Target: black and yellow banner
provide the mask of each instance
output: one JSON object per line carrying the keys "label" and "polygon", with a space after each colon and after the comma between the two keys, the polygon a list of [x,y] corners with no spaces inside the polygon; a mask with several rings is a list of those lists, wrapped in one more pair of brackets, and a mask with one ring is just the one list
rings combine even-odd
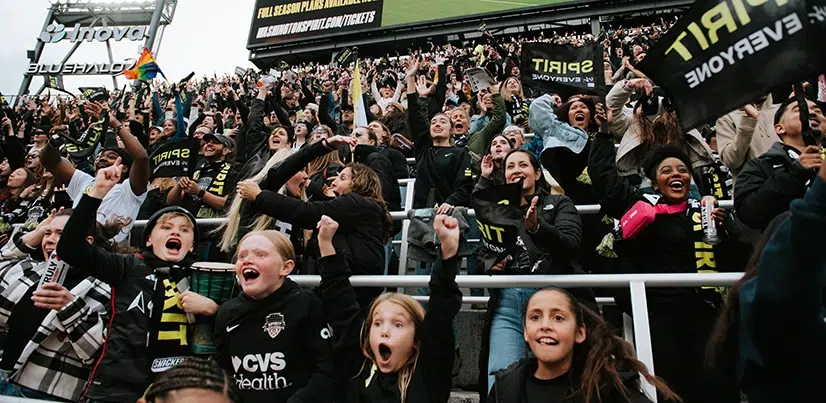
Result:
{"label": "black and yellow banner", "polygon": [[823,42],[826,22],[826,0],[698,0],[691,8],[647,54],[639,69],[671,95],[684,129],[688,130],[731,111],[760,96],[767,94],[771,88],[818,74],[824,70]]}
{"label": "black and yellow banner", "polygon": [[175,142],[166,142],[161,146],[150,156],[151,178],[168,177],[189,177],[193,164],[197,160],[198,150],[200,139],[189,138],[184,140]]}
{"label": "black and yellow banner", "polygon": [[519,229],[522,224],[523,218],[520,207],[522,198],[522,181],[518,183],[496,186],[474,192],[471,196],[471,206],[475,210],[477,223],[481,234],[483,246],[493,253],[509,255],[517,245],[517,239],[519,235]]}
{"label": "black and yellow banner", "polygon": [[525,43],[522,47],[522,64],[521,77],[523,84],[541,91],[558,93],[564,96],[579,94],[600,94],[605,87],[603,58],[600,45],[595,43],[580,47],[542,43]]}
{"label": "black and yellow banner", "polygon": [[251,25],[247,48],[252,49],[283,41],[304,39],[349,31],[358,31],[363,29],[381,27],[383,0],[257,0]]}

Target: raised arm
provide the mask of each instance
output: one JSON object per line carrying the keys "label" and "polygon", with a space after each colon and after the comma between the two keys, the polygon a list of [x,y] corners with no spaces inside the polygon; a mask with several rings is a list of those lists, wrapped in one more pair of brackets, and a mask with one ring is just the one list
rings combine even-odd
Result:
{"label": "raised arm", "polygon": [[321,283],[316,290],[321,299],[324,316],[332,328],[333,332],[333,361],[340,381],[347,382],[358,374],[365,359],[360,349],[360,333],[365,319],[353,288],[349,281],[351,271],[344,256],[336,253],[332,243],[332,239],[339,224],[327,216],[323,216],[317,225],[319,246],[321,257],[318,262],[321,275]]}
{"label": "raised arm", "polygon": [[109,120],[111,126],[118,135],[123,143],[126,150],[129,153],[133,160],[129,176],[129,184],[134,195],[139,196],[147,192],[147,188],[150,176],[149,159],[147,152],[136,137],[132,135],[129,125],[125,125],[118,121],[114,113],[110,111]]}
{"label": "raised arm", "polygon": [[111,297],[108,287],[96,287],[89,294],[95,293],[95,297],[100,303],[92,305],[86,303],[83,299],[75,298],[61,309],[57,311],[53,321],[55,328],[68,336],[67,338],[72,348],[85,365],[92,365],[97,357],[97,352],[104,345],[107,321],[107,302]]}
{"label": "raised arm", "polygon": [[439,238],[441,246],[441,260],[436,262],[429,281],[430,297],[424,321],[420,355],[418,365],[424,366],[428,386],[435,401],[446,401],[451,390],[454,359],[455,338],[452,327],[453,321],[461,306],[462,295],[455,280],[460,264],[461,258],[457,256],[459,240],[459,228],[457,219],[444,215],[437,215],[434,220],[434,230]]}
{"label": "raised arm", "polygon": [[614,146],[613,138],[608,131],[607,122],[603,121],[599,132],[591,142],[591,146],[588,165],[588,169],[594,191],[604,212],[611,217],[619,218],[631,207],[638,197],[634,187],[618,174],[616,164],[616,150]]}
{"label": "raised arm", "polygon": [[354,144],[354,139],[341,136],[336,136],[304,147],[280,163],[271,168],[268,172],[266,180],[263,189],[278,192],[290,178],[303,169],[313,160],[337,149],[345,144]]}
{"label": "raised arm", "polygon": [[72,266],[82,270],[85,274],[96,278],[111,285],[117,285],[128,276],[130,271],[134,270],[134,266],[138,258],[133,255],[122,255],[108,252],[99,247],[90,244],[86,241],[86,237],[97,223],[97,211],[103,198],[113,186],[119,182],[122,167],[119,160],[110,167],[99,170],[93,186],[81,199],[67,223],[57,247],[57,253],[60,258]]}
{"label": "raised arm", "polygon": [[41,157],[45,168],[53,174],[57,182],[61,183],[68,184],[76,171],[75,167],[67,161],[61,158],[59,150],[52,143],[55,139],[50,139],[47,143],[46,147],[43,148]]}
{"label": "raised arm", "polygon": [[[725,165],[731,168],[733,172],[738,173],[746,161],[748,153],[758,120],[759,113],[753,105],[748,105],[743,108],[743,113],[732,112],[718,119],[715,125],[716,129],[720,158]],[[736,123],[734,118],[738,118]]]}
{"label": "raised arm", "polygon": [[490,120],[482,129],[472,134],[468,142],[468,148],[471,152],[472,162],[472,166],[478,166],[480,160],[486,153],[494,136],[501,133],[505,127],[507,114],[504,100],[499,91],[499,85],[492,84],[488,87],[492,94],[492,99],[493,109],[490,113]]}
{"label": "raised arm", "polygon": [[806,169],[798,161],[787,167],[781,167],[768,172],[762,167],[763,158],[757,158],[747,162],[742,171],[738,174],[737,181],[734,191],[734,204],[739,217],[743,223],[750,227],[760,229],[765,228],[775,216],[787,210],[790,203],[794,200],[803,196],[806,192],[806,185],[814,176],[811,169]]}

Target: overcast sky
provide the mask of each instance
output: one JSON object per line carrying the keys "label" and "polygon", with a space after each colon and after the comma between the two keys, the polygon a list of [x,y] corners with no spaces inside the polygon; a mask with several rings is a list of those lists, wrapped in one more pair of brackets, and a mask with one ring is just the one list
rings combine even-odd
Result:
{"label": "overcast sky", "polygon": [[[172,25],[166,29],[157,58],[158,63],[169,80],[178,81],[194,70],[198,75],[233,73],[235,66],[254,67],[248,60],[249,53],[245,48],[255,0],[179,0]],[[25,52],[29,49],[33,49],[43,26],[49,5],[49,0],[0,0],[0,91],[5,95],[15,95],[18,91],[28,64]],[[100,42],[84,42],[68,61],[75,63],[107,63],[108,59],[105,44]],[[109,89],[113,86],[111,76],[64,76],[65,88],[75,94],[80,86],[104,85]],[[125,39],[119,42],[111,41],[115,62],[137,57],[139,48],[144,42],[132,42]],[[40,63],[59,63],[71,46],[71,42],[65,40],[59,43],[46,45]],[[35,77],[30,88],[33,93],[43,82],[42,77]],[[120,78],[119,88],[127,82]]]}

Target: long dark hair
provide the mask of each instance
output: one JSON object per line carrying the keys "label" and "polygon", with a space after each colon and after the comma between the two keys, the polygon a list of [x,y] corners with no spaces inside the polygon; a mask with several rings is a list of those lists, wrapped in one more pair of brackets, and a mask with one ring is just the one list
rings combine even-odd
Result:
{"label": "long dark hair", "polygon": [[576,102],[582,102],[588,109],[590,113],[590,120],[588,128],[588,132],[591,133],[597,132],[599,128],[595,120],[596,112],[596,105],[593,99],[589,97],[573,97],[558,107],[555,112],[556,115],[559,120],[573,126],[573,125],[569,120],[568,114],[572,105]]}
{"label": "long dark hair", "polygon": [[736,376],[736,370],[739,358],[738,329],[740,310],[739,303],[740,289],[744,284],[758,275],[758,269],[763,250],[784,221],[792,214],[788,210],[774,218],[769,224],[755,245],[744,275],[729,289],[726,301],[723,308],[720,312],[706,348],[705,357],[705,366],[710,369],[716,369],[727,375]]}
{"label": "long dark hair", "polygon": [[535,189],[535,193],[550,194],[551,192],[551,185],[546,180],[540,163],[532,152],[522,149],[513,149],[504,158],[502,165],[503,177],[506,169],[507,162],[511,155],[517,153],[522,153],[526,155],[535,172],[540,172],[540,178],[536,182]]}
{"label": "long dark hair", "polygon": [[657,389],[669,401],[683,402],[661,379],[651,374],[643,363],[636,359],[632,345],[614,333],[601,316],[580,302],[568,290],[549,286],[535,293],[528,302],[529,307],[532,299],[543,292],[556,291],[565,296],[575,317],[578,328],[585,327],[586,337],[583,342],[574,345],[572,365],[569,374],[580,380],[579,388],[573,391],[573,395],[579,400],[587,402],[602,402],[601,389],[607,385],[613,386],[627,401],[631,401],[631,391],[626,386],[620,372],[631,372],[638,373]]}

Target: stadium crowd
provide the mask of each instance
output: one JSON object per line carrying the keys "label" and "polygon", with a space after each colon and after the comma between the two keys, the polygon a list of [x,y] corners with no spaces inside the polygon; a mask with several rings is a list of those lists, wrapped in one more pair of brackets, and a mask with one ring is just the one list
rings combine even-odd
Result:
{"label": "stadium crowd", "polygon": [[[354,60],[281,67],[273,76],[250,74],[154,83],[127,91],[85,90],[81,97],[31,96],[3,109],[0,181],[0,326],[2,342],[0,395],[57,401],[160,402],[206,399],[234,402],[447,402],[462,342],[452,329],[463,295],[454,280],[464,266],[469,274],[534,274],[747,272],[734,288],[651,288],[647,293],[656,377],[639,360],[596,305],[595,295],[614,297],[621,312],[632,313],[627,292],[590,289],[491,288],[479,368],[479,394],[486,402],[648,402],[639,385],[642,378],[656,387],[660,401],[739,402],[741,390],[753,402],[822,401],[817,382],[825,356],[821,298],[826,210],[826,166],[822,162],[824,76],[806,85],[812,140],[803,134],[798,103],[788,87],[767,95],[698,129],[684,132],[667,100],[637,67],[650,47],[674,22],[663,20],[656,24],[607,31],[605,35],[551,33],[535,38],[499,37],[462,45],[417,50],[408,55],[359,60],[362,98],[354,100]],[[529,40],[578,45],[599,41],[603,46],[607,97],[543,93],[520,82],[521,45]],[[408,238],[416,273],[430,275],[426,307],[404,294],[350,286],[349,275],[398,273],[399,258],[392,242],[403,228],[388,212],[403,211],[401,179],[415,177]],[[495,211],[481,196],[510,184],[519,186],[517,235],[503,252],[465,242],[481,235],[470,209]],[[228,285],[208,282],[206,292],[195,292],[210,264],[196,262],[234,263]],[[475,93],[462,73],[473,66],[486,68],[494,82]],[[314,291],[297,286],[289,274],[321,274],[321,285]],[[706,206],[709,198],[735,201],[733,211]],[[579,214],[576,205],[600,204],[600,215]],[[197,223],[206,218],[227,218],[217,227]],[[705,208],[712,209],[712,224],[701,223]],[[705,237],[709,224],[718,231],[715,241]],[[131,229],[135,220],[148,220],[146,227]]]}

